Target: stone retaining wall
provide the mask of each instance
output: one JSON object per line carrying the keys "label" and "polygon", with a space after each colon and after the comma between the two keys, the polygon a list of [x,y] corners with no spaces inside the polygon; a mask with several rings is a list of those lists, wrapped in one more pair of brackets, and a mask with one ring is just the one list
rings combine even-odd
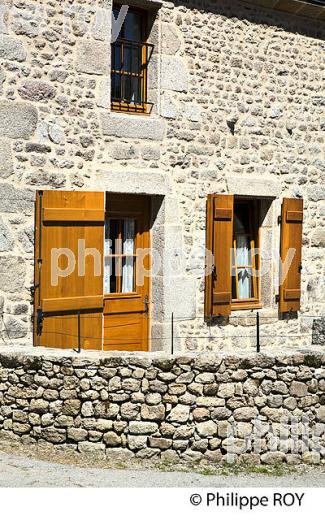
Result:
{"label": "stone retaining wall", "polygon": [[[0,439],[19,440],[44,447],[55,445],[83,453],[94,452],[103,456],[157,458],[167,462],[185,461],[198,462],[204,459],[212,462],[231,461],[256,463],[299,462],[319,462],[325,454],[325,369],[325,356],[314,351],[273,357],[260,354],[248,357],[213,355],[166,357],[159,355],[76,354],[59,351],[34,350],[30,355],[13,348],[0,350]],[[285,423],[289,423],[289,438],[286,433]],[[256,440],[252,445],[252,431]]]}

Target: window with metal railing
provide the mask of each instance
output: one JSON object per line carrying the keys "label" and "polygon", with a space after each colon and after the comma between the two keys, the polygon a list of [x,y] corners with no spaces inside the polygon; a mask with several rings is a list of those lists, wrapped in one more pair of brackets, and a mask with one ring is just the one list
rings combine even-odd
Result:
{"label": "window with metal railing", "polygon": [[[148,64],[152,53],[153,45],[146,42],[147,34],[147,15],[146,11],[133,8],[129,8],[127,15],[122,26],[120,34],[117,40],[112,45],[111,72],[111,108],[113,111],[137,113],[150,113],[152,105],[148,100],[147,92],[148,74]],[[114,16],[118,17],[119,7],[113,7]]]}

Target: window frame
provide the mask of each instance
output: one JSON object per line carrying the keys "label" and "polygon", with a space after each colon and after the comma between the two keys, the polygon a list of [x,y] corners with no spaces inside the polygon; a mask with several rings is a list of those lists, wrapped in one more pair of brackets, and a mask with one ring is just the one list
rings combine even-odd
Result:
{"label": "window frame", "polygon": [[[254,248],[259,249],[261,241],[261,225],[260,221],[261,209],[260,199],[248,197],[235,196],[234,201],[234,216],[235,214],[235,207],[239,204],[247,204],[249,208],[249,217],[250,237],[255,235],[255,239],[250,238],[250,248],[252,248],[252,242],[254,242]],[[245,299],[231,298],[231,310],[237,310],[258,309],[262,308],[261,299],[261,290],[260,277],[254,275],[253,280],[253,287],[254,297]],[[260,270],[260,255],[259,254],[252,256],[252,269]],[[234,226],[233,231],[232,242],[234,247],[235,241],[235,237]],[[232,269],[237,267],[236,263],[235,266],[232,258],[231,263]],[[253,204],[257,204],[254,209]]]}
{"label": "window frame", "polygon": [[[141,93],[142,103],[132,103],[125,100],[116,100],[112,98],[112,87],[111,90],[111,112],[146,115],[151,114],[152,107],[152,103],[148,102],[148,65],[150,57],[148,54],[148,49],[153,48],[153,45],[148,42],[149,12],[148,10],[133,6],[130,6],[128,12],[137,13],[141,15],[141,21],[142,25],[141,29],[142,35],[142,39],[139,45],[142,45],[141,60],[141,69],[143,76],[137,74],[133,74],[141,80],[142,78]],[[121,77],[132,75],[133,72],[127,73],[123,73],[122,70],[113,69],[111,64],[111,85],[113,74],[118,75]],[[125,42],[132,42],[128,40],[118,37],[116,41],[111,44],[111,55],[112,57],[114,45]],[[122,4],[114,1],[112,9],[117,8],[120,10]]]}

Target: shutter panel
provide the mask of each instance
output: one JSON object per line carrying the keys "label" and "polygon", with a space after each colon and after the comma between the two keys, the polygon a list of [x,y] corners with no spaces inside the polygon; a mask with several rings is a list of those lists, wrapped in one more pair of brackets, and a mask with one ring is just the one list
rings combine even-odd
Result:
{"label": "shutter panel", "polygon": [[[282,313],[292,311],[296,311],[300,310],[301,291],[301,269],[302,247],[303,206],[303,199],[293,199],[285,198],[282,205],[281,224],[281,254],[280,277],[279,311]],[[285,263],[289,261],[291,257],[293,258],[289,268]]]}
{"label": "shutter panel", "polygon": [[207,203],[207,219],[206,228],[207,232],[206,241],[206,247],[208,251],[211,251],[214,257],[214,269],[207,261],[207,269],[205,299],[205,318],[208,319],[219,316],[229,316],[231,312],[231,301],[232,297],[231,284],[231,254],[233,231],[233,211],[234,199],[233,195],[209,195]]}
{"label": "shutter panel", "polygon": [[[105,209],[105,193],[56,191],[37,192],[36,209],[35,269],[35,312],[34,335],[36,345],[61,348],[76,348],[78,344],[78,311],[81,317],[80,323],[81,349],[102,349],[103,281],[103,261]],[[37,323],[41,310],[43,317],[41,330]]]}

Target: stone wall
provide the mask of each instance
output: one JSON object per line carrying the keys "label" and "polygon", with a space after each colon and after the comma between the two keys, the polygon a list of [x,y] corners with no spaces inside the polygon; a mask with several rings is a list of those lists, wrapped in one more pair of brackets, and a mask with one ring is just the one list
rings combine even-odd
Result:
{"label": "stone wall", "polygon": [[[254,319],[234,312],[229,322],[208,327],[203,321],[205,218],[205,202],[208,193],[230,193],[263,197],[265,213],[262,231],[262,243],[268,250],[279,251],[279,229],[277,222],[282,196],[302,196],[305,201],[302,286],[302,311],[299,319],[281,323],[277,318],[278,264],[274,256],[262,281],[262,344],[280,346],[310,345],[316,317],[324,314],[324,176],[324,119],[323,70],[324,22],[252,6],[238,0],[156,2],[136,0],[137,5],[144,4],[155,12],[150,40],[156,45],[149,72],[150,99],[155,103],[153,113],[147,117],[110,113],[110,57],[109,46],[111,1],[31,0],[27,2],[5,0],[0,3],[0,343],[13,343],[19,338],[27,344],[32,342],[30,316],[32,311],[29,289],[33,282],[34,199],[36,189],[109,190],[160,196],[151,240],[164,260],[163,267],[153,281],[151,314],[153,350],[168,350],[170,341],[170,316],[175,312],[175,349],[189,351],[250,347],[255,343]],[[183,259],[181,272],[175,275],[169,267],[173,261],[179,262],[180,245]]]}
{"label": "stone wall", "polygon": [[325,354],[314,351],[289,355],[193,355],[166,357],[159,355],[109,355],[64,353],[52,351],[1,348],[0,353],[0,440],[18,441],[44,448],[57,445],[73,452],[94,453],[102,457],[151,459],[169,462],[187,461],[196,463],[202,461],[218,462],[279,463],[319,462],[325,455]]}

